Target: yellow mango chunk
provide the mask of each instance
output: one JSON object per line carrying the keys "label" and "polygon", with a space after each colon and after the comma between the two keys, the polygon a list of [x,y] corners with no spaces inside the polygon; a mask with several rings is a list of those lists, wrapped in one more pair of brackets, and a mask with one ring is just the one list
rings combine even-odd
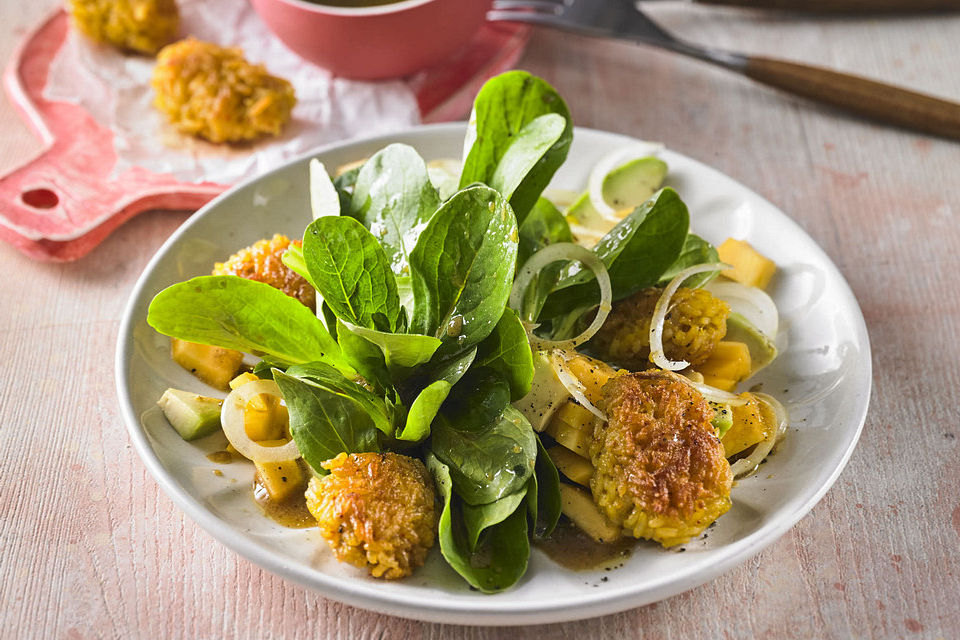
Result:
{"label": "yellow mango chunk", "polygon": [[777,425],[774,417],[768,408],[755,397],[750,394],[744,394],[750,398],[746,405],[732,406],[733,424],[721,440],[724,447],[725,454],[728,458],[749,448],[764,440]]}
{"label": "yellow mango chunk", "polygon": [[611,542],[622,537],[621,528],[609,520],[598,508],[589,492],[567,484],[560,484],[561,512],[565,515],[585,533],[598,542],[603,543]]}
{"label": "yellow mango chunk", "polygon": [[244,372],[234,378],[229,382],[229,386],[232,390],[237,388],[249,382],[253,382],[259,380],[257,376],[250,372]]}
{"label": "yellow mango chunk", "polygon": [[[244,424],[247,435],[250,439],[259,442],[284,438],[289,420],[288,412],[286,408],[277,397],[265,394],[259,394],[248,401],[244,409]],[[235,389],[250,382],[259,381],[258,377],[249,372],[244,372],[229,382],[230,388]]]}
{"label": "yellow mango chunk", "polygon": [[734,385],[750,376],[752,365],[749,348],[745,343],[729,341],[720,341],[708,359],[696,368],[703,376],[705,381],[709,379],[722,379],[733,381]]}
{"label": "yellow mango chunk", "polygon": [[572,481],[584,486],[588,485],[594,470],[590,461],[580,456],[566,448],[558,445],[547,450],[548,454],[560,472]]}
{"label": "yellow mango chunk", "polygon": [[[266,489],[271,500],[279,502],[291,497],[296,490],[303,490],[304,477],[303,471],[297,460],[292,460],[275,463],[255,463],[258,483]],[[287,441],[280,441],[281,445]]]}
{"label": "yellow mango chunk", "polygon": [[734,392],[739,381],[720,377],[703,375],[703,383],[715,388],[718,389],[729,392]]}
{"label": "yellow mango chunk", "polygon": [[562,446],[583,457],[589,457],[589,444],[592,437],[593,427],[595,416],[586,409],[572,401],[567,401],[556,412],[547,427],[546,432],[550,435]]}
{"label": "yellow mango chunk", "polygon": [[171,352],[173,360],[209,385],[222,390],[227,390],[230,382],[241,368],[244,355],[241,352],[223,348],[189,342],[173,338],[171,342]]}
{"label": "yellow mango chunk", "polygon": [[716,248],[721,261],[731,265],[732,269],[721,271],[722,275],[745,285],[765,289],[776,271],[775,263],[759,253],[748,243],[744,241],[729,238]]}
{"label": "yellow mango chunk", "polygon": [[584,393],[589,401],[595,405],[600,402],[602,395],[602,387],[618,372],[604,362],[578,354],[565,362],[566,367],[585,387]]}

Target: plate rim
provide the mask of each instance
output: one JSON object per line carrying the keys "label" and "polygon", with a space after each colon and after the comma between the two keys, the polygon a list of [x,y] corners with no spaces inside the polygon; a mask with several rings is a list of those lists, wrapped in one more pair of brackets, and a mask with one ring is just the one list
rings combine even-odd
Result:
{"label": "plate rim", "polygon": [[[169,475],[142,428],[127,387],[128,371],[134,352],[134,310],[159,262],[189,229],[213,209],[236,192],[317,155],[346,147],[392,142],[399,136],[443,135],[465,130],[466,122],[421,125],[391,133],[347,140],[320,146],[226,190],[189,217],[160,246],[144,268],[125,303],[115,353],[115,383],[122,416],[128,434],[140,458],[158,485],[173,503],[208,534],[241,557],[278,576],[297,583],[325,597],[368,610],[422,621],[495,626],[560,622],[597,617],[656,602],[700,586],[764,550],[795,526],[824,496],[844,470],[858,442],[867,417],[873,385],[871,345],[863,314],[849,283],[820,245],[781,209],[739,181],[685,154],[669,150],[702,171],[710,172],[732,182],[775,211],[801,235],[808,237],[838,281],[840,293],[856,312],[854,331],[863,345],[862,359],[866,366],[857,428],[830,475],[808,498],[779,519],[714,552],[706,568],[696,566],[645,583],[642,589],[630,588],[629,583],[615,593],[586,591],[573,607],[566,601],[534,605],[481,599],[437,604],[415,597],[379,592],[361,582],[332,577],[283,557],[244,537],[216,516]],[[629,135],[577,126],[574,132],[636,141]]]}

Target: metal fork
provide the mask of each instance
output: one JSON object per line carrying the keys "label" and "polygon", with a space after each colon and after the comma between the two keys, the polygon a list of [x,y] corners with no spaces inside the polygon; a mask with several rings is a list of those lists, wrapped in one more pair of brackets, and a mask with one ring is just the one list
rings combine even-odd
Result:
{"label": "metal fork", "polygon": [[551,27],[593,37],[610,37],[657,46],[737,72],[764,84],[839,108],[870,119],[948,138],[960,139],[960,104],[838,71],[771,58],[747,55],[695,45],[675,38],[649,18],[630,0],[495,0],[487,18],[492,21],[511,21]]}

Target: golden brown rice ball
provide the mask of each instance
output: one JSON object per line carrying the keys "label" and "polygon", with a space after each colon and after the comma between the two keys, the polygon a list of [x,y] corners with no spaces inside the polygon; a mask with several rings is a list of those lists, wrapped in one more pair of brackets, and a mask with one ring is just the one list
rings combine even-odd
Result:
{"label": "golden brown rice ball", "polygon": [[[703,364],[726,334],[726,320],[729,314],[729,306],[706,290],[680,287],[672,298],[664,324],[663,343],[666,357],[672,360],[686,360],[692,365]],[[648,288],[616,303],[606,321],[590,343],[603,358],[634,370],[647,369],[650,353],[649,337],[650,325],[656,304],[664,290],[657,288]]]}
{"label": "golden brown rice ball", "polygon": [[282,261],[282,256],[290,245],[301,246],[301,241],[292,241],[284,235],[276,234],[271,240],[263,239],[250,246],[240,250],[222,263],[216,263],[213,270],[213,275],[234,275],[268,284],[297,299],[306,306],[314,310],[316,303],[316,291],[304,278],[286,266]]}
{"label": "golden brown rice ball", "polygon": [[293,87],[288,81],[269,74],[263,66],[246,61],[240,49],[223,47],[189,38],[167,46],[159,52],[151,83],[156,93],[155,105],[181,132],[201,137],[214,142],[236,142],[252,140],[265,135],[278,135],[289,118],[296,101]]}
{"label": "golden brown rice ball", "polygon": [[697,536],[731,506],[730,495],[732,476],[722,445],[712,426],[713,411],[698,391],[658,370],[614,377],[604,388],[600,406],[609,419],[596,425],[589,451],[595,468],[590,484],[596,504],[610,520],[622,526],[627,535],[656,541],[665,547],[684,543]]}
{"label": "golden brown rice ball", "polygon": [[434,544],[437,519],[433,481],[421,460],[394,453],[341,454],[322,465],[332,473],[324,477],[311,479],[306,494],[308,508],[317,521],[321,534],[331,547],[337,559],[361,568],[367,567],[374,577],[396,579],[411,575],[414,569],[422,565],[430,548]]}
{"label": "golden brown rice ball", "polygon": [[98,42],[107,43],[122,49],[154,54],[162,47],[175,39],[179,28],[179,12],[175,0],[68,0],[67,9],[73,19],[73,23],[79,30]]}

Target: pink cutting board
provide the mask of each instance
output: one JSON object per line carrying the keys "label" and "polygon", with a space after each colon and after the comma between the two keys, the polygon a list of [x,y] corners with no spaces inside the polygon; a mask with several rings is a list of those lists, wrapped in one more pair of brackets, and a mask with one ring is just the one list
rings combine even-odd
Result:
{"label": "pink cutting board", "polygon": [[[12,104],[44,143],[45,149],[39,156],[0,179],[0,237],[34,259],[49,261],[73,261],[88,253],[124,221],[147,209],[196,210],[230,185],[180,182],[168,174],[157,174],[135,166],[114,176],[117,157],[114,148],[114,132],[96,122],[84,108],[74,104],[43,99],[49,67],[66,38],[69,22],[64,12],[59,10],[26,37],[13,56],[4,74],[4,85]],[[480,85],[490,77],[514,66],[529,39],[528,27],[487,24],[470,45],[442,66],[414,75],[407,81],[416,94],[424,121],[443,121],[463,117]]]}

